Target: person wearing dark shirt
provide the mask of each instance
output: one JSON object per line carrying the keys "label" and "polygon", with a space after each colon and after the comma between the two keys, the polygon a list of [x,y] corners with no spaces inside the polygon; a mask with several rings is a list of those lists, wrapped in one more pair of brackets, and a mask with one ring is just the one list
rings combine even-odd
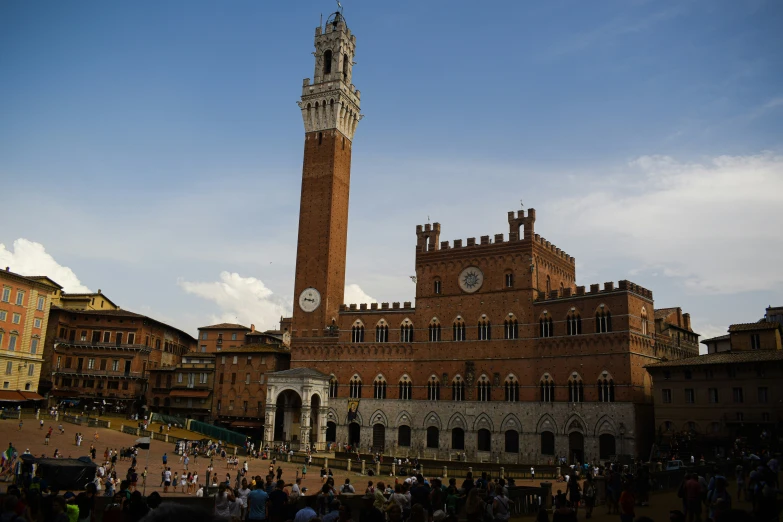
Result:
{"label": "person wearing dark shirt", "polygon": [[416,477],[417,481],[415,486],[410,490],[411,498],[411,506],[419,504],[428,512],[431,512],[430,499],[429,499],[431,491],[429,485],[425,484],[423,476],[419,473]]}
{"label": "person wearing dark shirt", "polygon": [[476,486],[473,479],[472,472],[468,472],[466,478],[463,482],[461,487],[464,491],[464,494],[467,495],[470,491],[472,489]]}
{"label": "person wearing dark shirt", "polygon": [[272,522],[283,522],[286,518],[286,507],[288,500],[288,494],[284,491],[285,481],[279,480],[276,485],[276,487],[269,495],[269,510],[268,519]]}

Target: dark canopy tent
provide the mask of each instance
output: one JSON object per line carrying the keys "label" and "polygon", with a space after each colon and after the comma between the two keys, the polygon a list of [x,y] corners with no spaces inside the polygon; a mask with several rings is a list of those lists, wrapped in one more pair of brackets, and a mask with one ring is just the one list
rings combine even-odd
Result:
{"label": "dark canopy tent", "polygon": [[97,465],[90,461],[89,457],[83,457],[79,459],[37,459],[37,469],[41,477],[47,481],[51,489],[63,491],[68,490],[83,490],[88,482],[92,482],[96,476]]}

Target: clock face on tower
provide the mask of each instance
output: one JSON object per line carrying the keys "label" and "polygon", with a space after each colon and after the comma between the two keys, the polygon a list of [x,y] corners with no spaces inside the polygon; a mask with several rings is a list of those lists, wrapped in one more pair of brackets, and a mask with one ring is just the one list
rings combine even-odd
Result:
{"label": "clock face on tower", "polygon": [[480,289],[483,283],[484,273],[478,268],[473,266],[464,269],[460,274],[458,282],[461,289],[467,293],[473,293]]}
{"label": "clock face on tower", "polygon": [[302,310],[307,313],[315,311],[321,305],[321,296],[318,290],[312,287],[309,287],[302,291],[299,297],[299,305]]}

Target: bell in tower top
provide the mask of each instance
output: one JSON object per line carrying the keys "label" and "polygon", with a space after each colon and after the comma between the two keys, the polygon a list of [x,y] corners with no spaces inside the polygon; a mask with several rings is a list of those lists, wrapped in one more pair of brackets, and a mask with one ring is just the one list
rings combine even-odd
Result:
{"label": "bell in tower top", "polygon": [[320,131],[330,129],[336,129],[349,139],[353,140],[355,129],[361,117],[360,110],[360,93],[352,83],[352,69],[355,64],[354,60],[356,44],[356,38],[351,32],[340,10],[331,14],[327,19],[326,25],[317,27],[315,33],[315,66],[312,84],[308,78],[303,81],[302,98],[298,103],[301,110],[306,132]]}

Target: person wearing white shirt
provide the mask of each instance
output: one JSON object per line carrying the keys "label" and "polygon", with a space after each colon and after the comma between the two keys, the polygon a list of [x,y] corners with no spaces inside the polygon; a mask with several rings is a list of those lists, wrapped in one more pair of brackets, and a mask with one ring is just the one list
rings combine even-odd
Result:
{"label": "person wearing white shirt", "polygon": [[204,496],[204,490],[202,486],[201,489],[200,487],[196,493],[196,497],[198,497],[200,498]]}

